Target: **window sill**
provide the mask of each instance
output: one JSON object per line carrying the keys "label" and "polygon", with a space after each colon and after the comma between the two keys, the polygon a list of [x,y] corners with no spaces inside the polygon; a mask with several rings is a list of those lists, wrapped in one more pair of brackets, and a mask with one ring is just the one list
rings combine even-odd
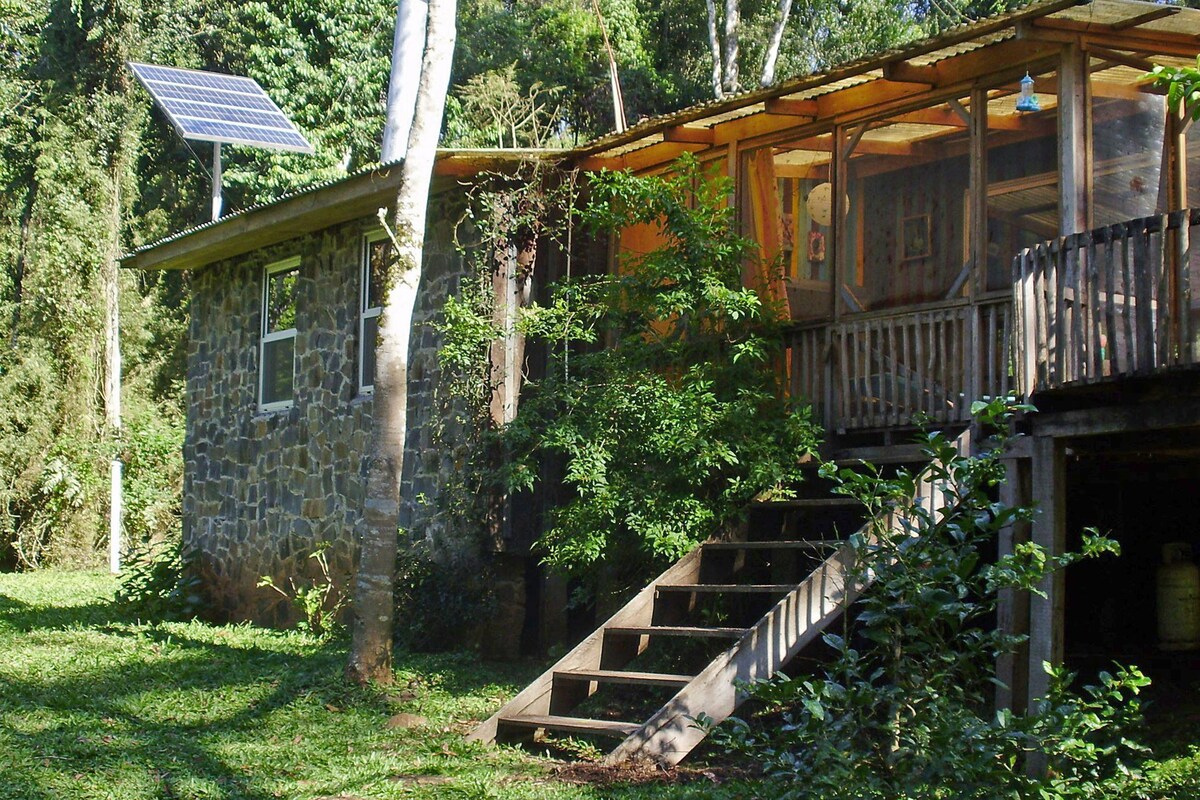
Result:
{"label": "window sill", "polygon": [[290,411],[294,406],[294,401],[288,401],[286,402],[266,404],[256,406],[254,416],[259,417],[276,416]]}

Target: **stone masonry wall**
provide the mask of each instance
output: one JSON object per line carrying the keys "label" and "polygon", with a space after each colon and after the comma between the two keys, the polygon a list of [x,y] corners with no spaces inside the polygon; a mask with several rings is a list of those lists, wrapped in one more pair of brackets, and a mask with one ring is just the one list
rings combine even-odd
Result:
{"label": "stone masonry wall", "polygon": [[[278,585],[319,574],[309,555],[320,542],[331,541],[330,562],[335,580],[349,591],[361,521],[372,410],[371,396],[358,393],[358,320],[362,235],[377,224],[372,219],[337,226],[201,269],[193,277],[187,377],[188,415],[184,449],[185,467],[183,505],[185,545],[196,550],[205,589],[215,616],[280,625],[294,620],[293,609],[274,592],[256,586],[261,576],[270,575]],[[402,526],[422,536],[437,505],[438,473],[448,463],[430,448],[438,338],[427,323],[457,284],[462,265],[451,243],[452,224],[433,215],[410,359],[409,433],[402,490]],[[297,304],[296,365],[293,405],[284,411],[260,412],[257,399],[264,266],[297,255],[301,258]]]}

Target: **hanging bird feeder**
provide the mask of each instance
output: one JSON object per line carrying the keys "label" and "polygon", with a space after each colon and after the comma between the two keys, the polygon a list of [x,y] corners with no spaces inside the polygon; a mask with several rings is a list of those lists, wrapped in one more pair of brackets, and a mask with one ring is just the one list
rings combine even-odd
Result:
{"label": "hanging bird feeder", "polygon": [[1020,94],[1015,106],[1017,112],[1036,112],[1041,110],[1039,101],[1034,91],[1034,81],[1028,73],[1020,80]]}

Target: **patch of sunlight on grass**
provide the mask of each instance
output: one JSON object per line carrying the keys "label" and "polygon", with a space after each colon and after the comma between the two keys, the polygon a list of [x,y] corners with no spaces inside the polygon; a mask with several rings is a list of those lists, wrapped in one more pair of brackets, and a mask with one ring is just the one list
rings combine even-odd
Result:
{"label": "patch of sunlight on grass", "polygon": [[[283,632],[243,625],[214,626],[199,622],[150,624],[123,616],[111,601],[117,583],[105,573],[45,572],[0,576],[0,800],[207,798],[223,800],[310,800],[338,797],[441,799],[568,800],[715,797],[712,793],[680,794],[677,787],[626,788],[561,783],[553,775],[554,762],[512,747],[488,748],[465,742],[464,735],[541,669],[537,664],[484,664],[473,654],[399,655],[395,686],[384,692],[350,686],[341,676],[347,653],[345,641],[322,641],[297,631]],[[389,729],[386,720],[400,712],[422,715],[428,722],[422,727]]]}

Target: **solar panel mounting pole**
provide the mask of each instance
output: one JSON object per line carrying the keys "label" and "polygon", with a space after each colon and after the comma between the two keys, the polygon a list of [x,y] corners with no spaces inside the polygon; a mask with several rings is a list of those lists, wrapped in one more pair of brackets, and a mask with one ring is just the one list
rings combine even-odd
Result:
{"label": "solar panel mounting pole", "polygon": [[215,221],[219,219],[222,207],[222,179],[221,146],[221,142],[213,142],[212,195],[212,220]]}

